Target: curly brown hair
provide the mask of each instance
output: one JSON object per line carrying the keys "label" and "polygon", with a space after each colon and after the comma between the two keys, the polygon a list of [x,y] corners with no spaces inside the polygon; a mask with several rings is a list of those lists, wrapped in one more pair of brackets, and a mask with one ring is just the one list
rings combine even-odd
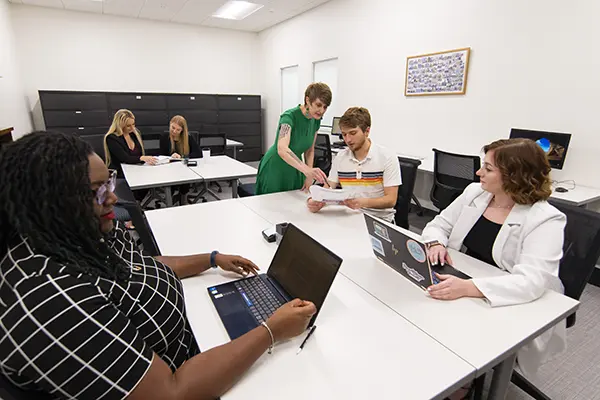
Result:
{"label": "curly brown hair", "polygon": [[359,107],[351,107],[344,113],[339,122],[339,125],[348,128],[354,128],[359,127],[365,133],[371,126],[371,116],[367,108]]}
{"label": "curly brown hair", "polygon": [[531,139],[504,139],[495,141],[483,147],[483,152],[494,151],[494,161],[502,176],[503,190],[518,204],[526,204],[531,205],[539,201],[548,199],[552,193],[550,175],[551,168],[543,150]]}
{"label": "curly brown hair", "polygon": [[312,103],[319,99],[328,107],[331,105],[332,99],[332,94],[331,90],[327,84],[320,82],[316,82],[318,83],[313,83],[308,86],[305,91],[305,106],[306,104],[306,97],[310,103]]}

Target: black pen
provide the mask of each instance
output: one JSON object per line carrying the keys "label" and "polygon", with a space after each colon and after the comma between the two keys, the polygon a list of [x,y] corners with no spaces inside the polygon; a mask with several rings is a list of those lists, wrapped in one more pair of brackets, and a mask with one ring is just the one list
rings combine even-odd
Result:
{"label": "black pen", "polygon": [[313,325],[310,330],[308,334],[301,344],[297,352],[297,355],[301,352],[308,339],[309,339],[315,330],[316,329],[316,325]]}

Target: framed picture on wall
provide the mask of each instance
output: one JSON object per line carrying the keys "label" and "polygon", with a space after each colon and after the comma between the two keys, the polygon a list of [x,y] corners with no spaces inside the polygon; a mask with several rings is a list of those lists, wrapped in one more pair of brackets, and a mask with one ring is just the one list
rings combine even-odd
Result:
{"label": "framed picture on wall", "polygon": [[470,52],[470,48],[457,49],[428,54],[407,57],[405,84],[405,96],[443,95],[454,94],[466,94],[466,89]]}

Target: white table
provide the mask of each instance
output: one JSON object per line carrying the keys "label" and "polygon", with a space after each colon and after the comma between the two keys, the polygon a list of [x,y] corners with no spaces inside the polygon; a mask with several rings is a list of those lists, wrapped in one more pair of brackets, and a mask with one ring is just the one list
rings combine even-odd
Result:
{"label": "white table", "polygon": [[207,191],[215,197],[219,199],[212,191],[208,190],[208,184],[212,181],[230,181],[232,188],[232,194],[234,198],[238,196],[237,191],[237,181],[242,178],[255,177],[257,174],[257,169],[227,156],[212,156],[208,158],[192,159],[197,162],[197,166],[188,168],[193,172],[202,177],[207,187]]}
{"label": "white table", "polygon": [[[295,353],[304,335],[278,345],[272,355],[265,354],[222,399],[306,399],[313,398],[362,399],[372,398],[389,399],[442,399],[475,377],[475,369],[345,277],[339,273],[317,319],[318,328],[299,356]],[[266,272],[276,248],[262,239],[261,231],[272,225],[237,200],[226,200],[219,202],[207,203],[153,211],[146,214],[162,254],[181,255],[219,250],[228,253],[241,254],[253,260]],[[236,278],[216,270],[183,280],[188,317],[198,343],[203,350],[228,342],[228,337],[205,288]]]}
{"label": "white table", "polygon": [[[578,185],[573,189],[569,189],[569,192],[562,193],[555,191],[554,189],[550,199],[560,202],[572,205],[579,207],[585,206],[595,201],[600,200],[600,189]],[[556,186],[562,186],[561,184]]]}
{"label": "white table", "polygon": [[[315,215],[306,209],[306,195],[300,192],[287,192],[263,196],[254,196],[241,199],[244,204],[272,223],[291,222],[345,259],[340,272],[475,367],[479,376],[499,364],[496,372],[492,398],[503,398],[509,379],[516,353],[521,346],[545,330],[561,321],[578,307],[579,302],[549,290],[539,299],[530,303],[508,307],[491,308],[481,299],[465,298],[450,302],[444,302],[431,299],[420,289],[376,258],[373,254],[362,214],[340,206],[328,206]],[[460,253],[453,252],[452,256],[457,268],[474,277],[498,275],[505,272]]]}
{"label": "white table", "polygon": [[181,162],[175,162],[171,163],[153,166],[149,165],[140,165],[122,164],[123,173],[131,189],[135,190],[151,188],[164,187],[166,195],[166,202],[168,207],[172,206],[172,199],[171,186],[189,183],[202,182],[202,178]]}
{"label": "white table", "polygon": [[231,148],[233,148],[233,158],[236,159],[237,159],[237,148],[239,147],[243,147],[244,145],[244,143],[238,141],[227,139],[226,140],[226,147]]}

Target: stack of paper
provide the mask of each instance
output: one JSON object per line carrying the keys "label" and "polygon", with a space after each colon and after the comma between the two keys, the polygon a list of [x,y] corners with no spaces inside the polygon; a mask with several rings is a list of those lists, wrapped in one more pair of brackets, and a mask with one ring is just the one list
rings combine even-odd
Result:
{"label": "stack of paper", "polygon": [[313,200],[323,202],[330,204],[340,204],[349,199],[356,197],[353,191],[345,189],[328,189],[320,186],[314,185],[310,187],[310,193]]}

